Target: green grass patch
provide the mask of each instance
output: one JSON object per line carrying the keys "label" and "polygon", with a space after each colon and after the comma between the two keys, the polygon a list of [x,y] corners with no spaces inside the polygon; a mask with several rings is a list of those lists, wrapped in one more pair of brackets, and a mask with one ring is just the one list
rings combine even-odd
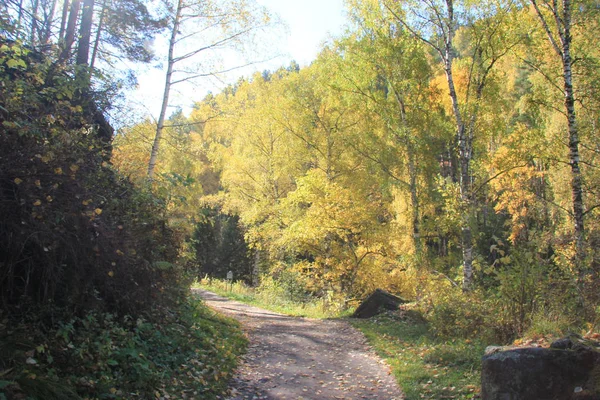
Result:
{"label": "green grass patch", "polygon": [[480,361],[485,347],[482,343],[461,339],[443,341],[435,338],[430,331],[427,324],[419,321],[405,320],[392,313],[386,313],[368,320],[351,320],[352,324],[363,332],[377,352],[391,367],[396,378],[406,395],[406,400],[427,399],[467,399],[478,398],[480,389]]}
{"label": "green grass patch", "polygon": [[321,319],[348,316],[353,311],[344,307],[338,302],[332,299],[312,298],[308,298],[303,301],[294,300],[286,298],[281,292],[278,287],[268,286],[269,287],[261,286],[257,288],[250,287],[240,282],[234,282],[232,285],[227,282],[222,280],[212,279],[194,283],[193,287],[207,290],[215,293],[221,296],[283,314],[302,317]]}
{"label": "green grass patch", "polygon": [[13,327],[4,322],[0,327],[0,350],[2,357],[0,384],[0,399],[21,398],[50,400],[55,399],[177,399],[192,398],[213,399],[222,398],[227,389],[227,383],[238,361],[238,356],[245,351],[247,341],[236,322],[217,314],[195,299],[189,299],[176,309],[157,309],[145,319],[118,319],[109,314],[90,314],[83,318],[73,318],[48,331],[23,323]]}

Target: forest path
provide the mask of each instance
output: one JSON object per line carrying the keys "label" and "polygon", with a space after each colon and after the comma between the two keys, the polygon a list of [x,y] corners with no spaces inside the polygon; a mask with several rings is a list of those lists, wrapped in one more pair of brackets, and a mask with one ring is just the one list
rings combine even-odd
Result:
{"label": "forest path", "polygon": [[399,400],[404,398],[387,365],[376,356],[367,344],[364,336],[344,320],[320,320],[286,316],[224,298],[207,291],[195,288],[194,292],[203,298],[208,306],[240,321],[250,340],[248,351],[231,383],[231,400],[262,399],[275,400],[366,399]]}

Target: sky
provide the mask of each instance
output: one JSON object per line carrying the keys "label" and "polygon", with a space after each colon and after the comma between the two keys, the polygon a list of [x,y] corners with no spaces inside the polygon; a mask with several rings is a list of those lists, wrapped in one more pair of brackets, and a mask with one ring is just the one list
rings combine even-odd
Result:
{"label": "sky", "polygon": [[[274,37],[269,45],[279,56],[267,62],[255,65],[228,77],[233,81],[241,74],[245,76],[251,75],[253,71],[274,70],[282,66],[287,66],[293,59],[301,66],[309,65],[316,57],[323,44],[328,38],[341,35],[346,21],[345,15],[344,0],[257,0],[258,3],[268,8],[272,13],[277,14],[287,28],[280,31],[281,35]],[[160,110],[160,106],[164,85],[164,73],[161,69],[154,66],[145,66],[138,73],[138,88],[131,94],[132,102],[140,114],[151,115],[156,119]],[[181,84],[173,87],[170,104],[171,109],[168,115],[178,107],[182,108],[185,113],[189,112],[193,103],[202,99],[208,91],[219,91],[212,81],[207,80],[196,86]]]}
{"label": "sky", "polygon": [[289,54],[289,60],[294,59],[302,66],[307,65],[315,58],[324,40],[331,34],[335,36],[341,34],[345,23],[344,8],[344,0],[258,0],[258,2],[279,15],[282,20],[289,26],[290,35],[283,42],[284,48]]}

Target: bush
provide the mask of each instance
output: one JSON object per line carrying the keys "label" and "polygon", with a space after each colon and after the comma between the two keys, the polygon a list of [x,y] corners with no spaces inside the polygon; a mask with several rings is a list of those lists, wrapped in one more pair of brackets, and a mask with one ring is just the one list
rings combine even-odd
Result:
{"label": "bush", "polygon": [[432,332],[438,336],[445,337],[470,337],[468,338],[480,337],[484,335],[487,321],[489,318],[490,310],[479,294],[471,294],[465,295],[459,288],[455,288],[446,293],[444,296],[440,296],[431,309],[426,313],[428,321],[430,322]]}
{"label": "bush", "polygon": [[171,390],[189,397],[212,399],[222,396],[237,356],[244,348],[244,340],[238,328],[187,298],[186,271],[178,265],[181,236],[167,225],[166,202],[144,188],[139,189],[110,166],[110,141],[106,134],[113,131],[97,108],[98,99],[76,68],[60,66],[16,42],[0,40],[0,229],[0,398],[57,399],[108,398],[116,399],[168,397]]}
{"label": "bush", "polygon": [[107,161],[110,149],[99,137],[98,115],[79,105],[84,90],[73,71],[63,70],[38,54],[34,54],[17,42],[0,41],[0,50],[0,149],[0,299],[2,308],[9,311],[9,317],[19,319],[36,308],[58,307],[73,315],[82,315],[91,309],[113,313],[138,315],[160,299],[169,299],[163,293],[172,287],[176,290],[182,273],[175,266],[179,245],[177,235],[167,225],[164,215],[164,203],[147,192],[140,191],[113,170]]}

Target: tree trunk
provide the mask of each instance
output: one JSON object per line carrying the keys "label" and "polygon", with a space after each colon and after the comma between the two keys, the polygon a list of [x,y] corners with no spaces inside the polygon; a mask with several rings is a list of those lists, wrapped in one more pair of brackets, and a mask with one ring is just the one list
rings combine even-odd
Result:
{"label": "tree trunk", "polygon": [[76,27],[80,8],[81,4],[81,0],[73,0],[71,7],[69,16],[65,32],[65,37],[62,46],[61,53],[59,57],[59,63],[66,62],[71,56],[71,51],[75,38]]}
{"label": "tree trunk", "polygon": [[89,53],[91,36],[91,32],[95,0],[84,0],[79,35],[76,63],[79,65],[83,65],[88,66]]}
{"label": "tree trunk", "polygon": [[181,17],[183,5],[183,0],[178,0],[176,12],[169,43],[168,60],[168,64],[165,82],[164,94],[163,95],[161,110],[157,124],[157,127],[149,161],[147,175],[148,179],[152,180],[154,176],[154,171],[157,161],[158,153],[168,106],[174,63],[175,63],[174,54],[174,48],[176,43]]}
{"label": "tree trunk", "polygon": [[95,39],[90,64],[90,69],[94,68],[98,50],[100,40],[102,31],[104,24],[104,20],[107,8],[108,8],[108,0],[104,0],[102,5],[102,9],[100,15]]}
{"label": "tree trunk", "polygon": [[56,10],[57,0],[53,0],[52,3],[51,8],[47,17],[44,22],[45,26],[44,27],[40,45],[44,46],[50,44],[50,38],[52,31],[52,27],[54,20],[54,15]]}
{"label": "tree trunk", "polygon": [[[23,0],[20,0],[19,3],[18,9],[17,26],[21,26],[24,12],[23,5]],[[18,30],[16,31],[17,39],[19,38],[20,30]]]}
{"label": "tree trunk", "polygon": [[34,47],[36,42],[38,30],[38,18],[39,0],[34,0],[33,3],[32,7],[32,11],[30,39],[30,44],[33,48]]}
{"label": "tree trunk", "polygon": [[571,169],[571,189],[573,206],[574,238],[576,251],[574,264],[579,274],[579,288],[583,290],[583,284],[586,273],[583,263],[585,256],[584,242],[585,238],[585,228],[584,224],[585,208],[583,196],[583,187],[582,176],[580,168],[579,137],[575,106],[575,94],[574,96],[571,48],[572,41],[571,30],[572,5],[571,0],[562,0],[563,12],[561,16],[557,5],[551,9],[556,25],[559,42],[556,38],[535,0],[530,0],[535,9],[544,30],[554,50],[561,59],[563,70],[563,84],[564,104],[567,118],[568,134],[569,162]]}
{"label": "tree trunk", "polygon": [[[454,10],[452,0],[446,0],[448,16],[447,29],[443,56],[444,60],[444,66],[456,124],[457,134],[456,139],[458,148],[460,193],[463,204],[468,205],[470,201],[470,164],[472,156],[471,144],[467,137],[467,134],[459,105],[458,98],[455,87],[452,70],[453,62],[452,44],[455,32]],[[470,211],[466,210],[461,219],[461,241],[463,264],[463,277],[462,288],[465,293],[472,289],[473,271],[473,251],[472,234],[470,224]]]}
{"label": "tree trunk", "polygon": [[67,21],[69,9],[69,4],[70,4],[69,0],[64,0],[62,12],[61,23],[59,32],[58,41],[60,43],[64,41],[65,37],[65,32]]}
{"label": "tree trunk", "polygon": [[583,263],[585,256],[584,239],[585,241],[584,216],[584,206],[582,182],[582,176],[579,164],[580,159],[579,146],[579,138],[575,106],[575,99],[573,86],[573,82],[571,48],[572,39],[570,30],[571,26],[571,9],[572,5],[570,0],[563,0],[563,14],[562,21],[564,25],[564,29],[561,36],[561,40],[563,49],[563,68],[565,104],[568,123],[569,162],[571,167],[571,187],[573,206],[574,228],[575,235],[576,257],[575,261],[576,267],[579,271],[580,287],[583,283],[583,279],[586,273]]}

